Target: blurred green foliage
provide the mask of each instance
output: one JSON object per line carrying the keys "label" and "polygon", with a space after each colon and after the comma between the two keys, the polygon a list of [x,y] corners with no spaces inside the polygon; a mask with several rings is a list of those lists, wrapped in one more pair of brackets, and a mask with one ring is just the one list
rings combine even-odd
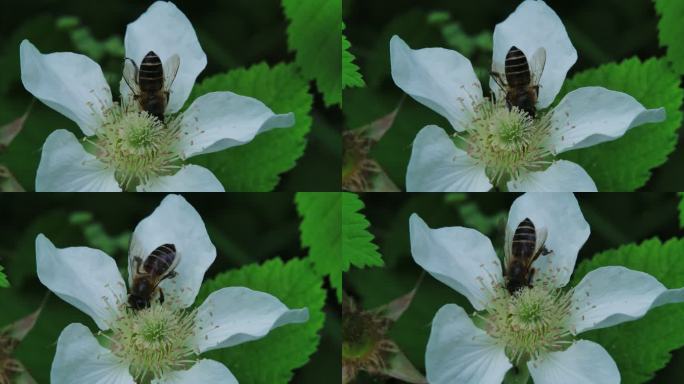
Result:
{"label": "blurred green foliage", "polygon": [[[244,285],[274,293],[288,305],[310,307],[312,321],[299,329],[297,324],[274,331],[274,338],[261,340],[258,345],[247,344],[231,352],[217,352],[217,356],[226,356],[226,362],[233,361],[228,356],[242,353],[253,360],[257,355],[280,362],[269,371],[264,369],[264,377],[287,378],[294,369],[293,383],[319,383],[322,376],[332,372],[340,372],[340,308],[334,293],[319,275],[313,273],[306,249],[300,244],[299,235],[300,220],[294,202],[294,194],[284,193],[186,194],[185,198],[199,213],[206,225],[210,238],[217,249],[217,258],[206,274],[206,283],[202,290],[203,297],[213,290],[229,285]],[[86,246],[104,249],[115,259],[122,273],[126,275],[129,236],[139,221],[152,213],[164,196],[160,194],[42,194],[38,197],[25,194],[1,194],[0,202],[0,260],[12,286],[0,290],[0,325],[8,324],[38,308],[48,291],[37,279],[35,259],[35,237],[43,232],[57,247]],[[21,344],[16,355],[28,368],[39,383],[48,383],[50,368],[59,334],[66,325],[77,321],[95,330],[95,323],[84,314],[54,295],[50,295],[46,306],[34,329]],[[299,349],[296,353],[285,348],[281,357],[266,351],[253,352],[255,347],[283,342]],[[243,376],[249,367],[234,370]],[[288,340],[290,332],[296,332],[296,340]]]}
{"label": "blurred green foliage", "polygon": [[[490,238],[499,255],[504,243],[505,218],[517,194],[446,194],[426,193],[380,194],[367,193],[360,196],[365,206],[363,212],[371,224],[369,228],[386,264],[385,268],[350,269],[343,277],[345,292],[357,298],[362,308],[372,308],[387,302],[410,290],[417,282],[423,270],[411,259],[408,226],[409,215],[418,213],[430,227],[462,226],[476,228]],[[576,194],[582,211],[591,228],[591,235],[579,254],[575,283],[589,270],[601,265],[623,265],[651,273],[670,288],[683,286],[681,267],[680,237],[683,233],[678,224],[679,214],[677,208],[681,198],[676,194],[634,193],[612,193],[608,194]],[[684,378],[680,365],[684,358],[681,338],[672,336],[681,322],[681,306],[672,305],[657,309],[645,319],[623,325],[630,335],[640,334],[640,344],[652,343],[643,353],[652,352],[649,359],[641,361],[641,354],[630,355],[631,361],[618,352],[614,357],[631,364],[622,379],[647,378],[644,374],[648,369],[659,369],[651,383],[681,382]],[[472,312],[472,308],[467,300],[450,288],[427,275],[420,286],[410,307],[393,327],[390,334],[414,365],[424,372],[424,355],[432,319],[439,308],[448,303],[455,303]],[[635,339],[616,331],[614,335],[608,332],[602,333],[600,339],[610,351],[613,344],[636,349]],[[669,361],[668,350],[677,348]],[[593,332],[588,337],[597,337],[598,332]],[[665,337],[669,340],[655,342]],[[370,378],[361,382],[372,382]],[[655,328],[651,330],[651,320]]]}
{"label": "blurred green foliage", "polygon": [[[8,0],[0,3],[0,112],[0,126],[21,116],[33,99],[20,82],[19,58],[19,43],[27,38],[44,53],[64,51],[88,55],[100,64],[116,96],[123,62],[122,41],[127,24],[135,20],[154,1],[134,1],[130,0],[99,2],[84,0],[42,0],[32,1]],[[288,50],[288,21],[279,1],[259,0],[244,0],[196,2],[188,0],[179,0],[174,2],[188,17],[196,31],[201,45],[208,57],[208,65],[200,75],[198,82],[210,76],[263,63],[273,67],[280,63],[295,62],[295,54]],[[339,177],[341,146],[339,138],[340,112],[337,107],[327,108],[313,81],[308,89],[313,101],[309,115],[310,130],[300,129],[296,155],[303,153],[294,167],[291,159],[277,185],[276,190],[339,190]],[[32,191],[41,148],[46,137],[55,129],[66,128],[81,136],[76,124],[41,103],[36,103],[23,129],[6,152],[0,154],[0,164],[7,166],[25,189]],[[336,37],[337,58],[340,54],[339,22],[328,25],[329,34]],[[282,101],[274,101],[272,107],[287,106],[288,96],[273,90],[273,95]],[[272,151],[277,151],[279,142],[272,144]]]}
{"label": "blurred green foliage", "polygon": [[[471,60],[482,82],[491,65],[491,34],[496,24],[504,20],[518,5],[519,1],[482,0],[478,2],[438,0],[420,2],[400,0],[389,3],[375,1],[345,0],[343,4],[343,17],[347,27],[345,33],[352,44],[351,51],[364,76],[367,88],[347,88],[344,92],[344,126],[349,129],[357,128],[386,115],[397,107],[403,92],[390,80],[389,41],[393,35],[400,35],[412,48],[443,47],[458,50]],[[645,62],[633,83],[628,79],[612,82],[610,76],[594,83],[633,92],[638,100],[650,106],[649,102],[658,100],[658,106],[665,105],[669,114],[677,114],[682,96],[671,88],[679,83],[664,63],[658,59],[657,64],[646,61],[651,58],[664,56],[665,50],[659,46],[656,8],[652,0],[636,0],[627,2],[612,0],[598,2],[587,0],[572,1],[548,0],[547,4],[560,16],[578,53],[578,61],[570,71],[569,78],[579,71],[635,57]],[[620,162],[619,172],[638,173],[635,177],[647,183],[633,181],[630,185],[644,190],[675,191],[684,190],[684,179],[676,176],[684,165],[684,137],[674,134],[681,124],[680,118],[658,125],[647,125],[630,140],[629,135],[621,150],[632,150],[634,141],[648,137],[641,150],[648,152],[650,167],[657,166],[648,180],[648,168],[635,170],[628,167],[637,155]],[[436,124],[450,131],[449,123],[445,119],[408,97],[399,111],[393,126],[370,153],[402,190],[413,139],[421,128],[429,124]],[[679,21],[682,12],[672,12],[668,17],[671,28],[681,28]],[[658,0],[655,3],[667,3],[672,7],[681,8],[680,1]],[[651,147],[652,141],[660,140],[662,147],[656,152]],[[590,155],[582,165],[599,166]],[[655,79],[668,83],[648,88]],[[681,35],[673,32],[670,38],[674,44]],[[649,138],[651,129],[661,132],[653,139]],[[622,155],[606,159],[607,164],[611,160],[624,159]],[[578,78],[574,85],[587,85]],[[665,156],[676,147],[664,163]]]}

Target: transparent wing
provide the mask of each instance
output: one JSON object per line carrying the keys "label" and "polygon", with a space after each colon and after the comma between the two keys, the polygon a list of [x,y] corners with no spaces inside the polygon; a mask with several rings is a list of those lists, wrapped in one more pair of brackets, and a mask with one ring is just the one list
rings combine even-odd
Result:
{"label": "transparent wing", "polygon": [[142,253],[143,251],[139,241],[134,234],[131,238],[129,247],[128,262],[128,275],[129,287],[132,286],[133,279],[137,273],[136,271],[134,258],[138,257],[143,261],[145,257]]}
{"label": "transparent wing", "polygon": [[531,73],[532,85],[534,86],[538,86],[545,66],[546,58],[546,52],[545,48],[541,47],[535,51],[529,63]]}
{"label": "transparent wing", "polygon": [[139,95],[140,91],[138,84],[138,68],[134,61],[130,58],[126,58],[124,64],[123,73],[123,77],[128,86],[135,95]]}
{"label": "transparent wing", "polygon": [[164,83],[164,90],[169,91],[174,80],[177,74],[180,64],[180,60],[179,55],[175,54],[170,57],[166,61],[163,66],[165,76]]}
{"label": "transparent wing", "polygon": [[548,231],[545,227],[541,227],[536,230],[536,241],[535,246],[534,255],[529,262],[529,266],[539,257],[541,253],[540,251],[542,247],[544,247],[548,235]]}
{"label": "transparent wing", "polygon": [[[512,253],[512,242],[513,232],[515,231],[510,230],[508,226],[506,226],[505,231],[504,255],[504,265],[507,266],[511,257]],[[504,268],[504,273],[506,270],[506,268]]]}

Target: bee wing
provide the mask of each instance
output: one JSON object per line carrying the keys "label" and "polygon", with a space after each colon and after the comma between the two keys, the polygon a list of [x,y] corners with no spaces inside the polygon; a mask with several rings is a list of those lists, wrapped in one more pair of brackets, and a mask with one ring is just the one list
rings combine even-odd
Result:
{"label": "bee wing", "polygon": [[531,265],[541,254],[541,250],[544,246],[547,238],[548,233],[546,227],[541,227],[536,230],[536,241],[535,246],[534,255],[531,259],[529,264]]}
{"label": "bee wing", "polygon": [[[490,88],[495,95],[499,98],[505,95],[507,87],[505,76],[505,67],[500,67],[497,63],[493,61],[492,66],[490,73]],[[494,89],[493,85],[497,85],[499,89]]]}
{"label": "bee wing", "polygon": [[134,61],[130,58],[126,58],[124,62],[123,77],[128,86],[135,95],[139,94],[140,90],[138,84],[138,68]]}
{"label": "bee wing", "polygon": [[129,287],[133,285],[133,280],[137,275],[135,258],[138,257],[144,261],[143,251],[140,245],[141,243],[135,236],[132,236],[129,248],[128,261],[128,275]]}
{"label": "bee wing", "polygon": [[[508,266],[512,253],[512,239],[514,232],[507,226],[506,225],[505,232],[504,255],[504,265]],[[504,270],[506,269],[505,267]]]}
{"label": "bee wing", "polygon": [[531,85],[538,86],[541,77],[545,66],[546,58],[546,52],[545,48],[541,47],[535,51],[529,63],[532,79]]}
{"label": "bee wing", "polygon": [[163,66],[165,76],[164,83],[164,87],[166,91],[168,91],[176,77],[180,64],[180,60],[179,55],[175,54],[170,57],[166,61]]}

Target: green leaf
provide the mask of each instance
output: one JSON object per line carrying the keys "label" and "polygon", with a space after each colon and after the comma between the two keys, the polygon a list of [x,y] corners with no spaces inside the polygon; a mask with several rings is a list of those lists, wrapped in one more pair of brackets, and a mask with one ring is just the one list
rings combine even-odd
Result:
{"label": "green leaf", "polygon": [[342,265],[341,252],[342,248],[341,241],[341,215],[342,209],[341,204],[341,193],[300,192],[296,194],[295,200],[299,214],[302,218],[300,225],[301,241],[303,246],[309,248],[309,258],[313,263],[315,272],[321,276],[329,275],[331,285],[336,289],[339,302],[342,298]]}
{"label": "green leaf", "polygon": [[680,197],[680,201],[678,206],[679,214],[679,220],[680,228],[684,228],[684,193],[679,192],[678,196]]}
{"label": "green leaf", "polygon": [[312,354],[316,351],[320,337],[318,333],[324,325],[324,315],[322,310],[325,300],[325,294],[320,277],[316,275],[307,260],[293,259],[285,263],[277,257],[260,265],[252,264],[239,269],[222,273],[203,284],[196,302],[201,303],[210,293],[225,287],[234,286],[242,286],[274,295],[290,308],[308,308],[310,317],[308,322],[300,324],[291,324],[275,329],[262,339],[207,353],[207,357],[224,363],[241,383],[263,384],[286,383],[292,378],[293,370],[306,364]]}
{"label": "green leaf", "polygon": [[10,286],[10,284],[8,280],[7,281],[7,277],[3,271],[4,269],[1,265],[0,268],[0,288],[5,288]]}
{"label": "green leaf", "polygon": [[217,176],[227,191],[272,191],[278,183],[280,174],[294,168],[297,159],[302,156],[306,145],[305,135],[309,132],[312,120],[310,116],[312,98],[308,91],[309,86],[297,73],[292,64],[279,64],[271,68],[265,62],[246,69],[237,69],[224,74],[216,75],[205,79],[193,89],[188,105],[196,98],[209,92],[222,91],[229,91],[245,96],[253,97],[263,102],[276,113],[294,112],[296,123],[293,127],[273,130],[259,135],[250,143],[218,152],[191,158],[190,162],[207,167]]}
{"label": "green leaf", "polygon": [[296,63],[302,70],[307,79],[315,80],[318,88],[323,95],[326,106],[340,104],[342,100],[342,80],[340,75],[342,68],[340,31],[341,17],[341,0],[283,0],[282,4],[285,14],[290,21],[288,29],[288,45],[291,50],[296,51]]}
{"label": "green leaf", "polygon": [[372,242],[374,236],[367,230],[370,224],[363,214],[358,211],[364,208],[364,204],[356,194],[352,193],[342,193],[342,267],[342,271],[348,271],[351,264],[359,268],[363,268],[367,266],[382,266],[384,263],[378,251],[378,246]]}
{"label": "green leaf", "polygon": [[[343,32],[341,36],[342,40],[342,84],[343,88],[352,87],[361,87],[365,86],[365,83],[357,65],[354,63],[355,57],[349,50],[351,48],[351,44],[347,39]],[[345,26],[343,22],[342,26],[342,30],[344,30]]]}
{"label": "green leaf", "polygon": [[[670,352],[684,346],[684,333],[671,331],[680,328],[684,321],[684,304],[671,304],[651,310],[645,317],[639,320],[604,329],[592,331],[580,335],[580,338],[596,341],[603,346],[617,363],[624,384],[641,383],[650,379],[656,371],[664,367],[670,359]],[[645,272],[653,276],[669,288],[680,288],[684,283],[681,278],[684,274],[684,266],[682,255],[684,255],[684,240],[672,239],[663,244],[659,239],[650,239],[638,245],[632,244],[598,254],[591,259],[580,263],[574,275],[572,286],[576,285],[588,272],[602,266],[621,265],[631,269]]]}
{"label": "green leaf", "polygon": [[652,59],[642,62],[635,57],[619,63],[613,63],[579,73],[566,82],[561,93],[556,100],[560,100],[567,92],[586,86],[601,86],[612,90],[624,92],[634,97],[647,108],[666,107],[667,119],[661,123],[643,125],[630,130],[622,138],[595,146],[562,154],[560,157],[580,164],[591,176],[597,185],[599,191],[632,191],[643,186],[650,178],[652,169],[663,164],[675,147],[677,139],[677,132],[682,120],[680,109],[684,92],[679,88],[680,78],[673,73],[665,61],[661,59]]}
{"label": "green leaf", "polygon": [[655,8],[660,17],[658,24],[660,45],[667,48],[667,59],[672,62],[675,71],[679,74],[684,74],[684,44],[680,41],[684,35],[684,23],[681,22],[684,17],[684,3],[680,0],[655,0]]}

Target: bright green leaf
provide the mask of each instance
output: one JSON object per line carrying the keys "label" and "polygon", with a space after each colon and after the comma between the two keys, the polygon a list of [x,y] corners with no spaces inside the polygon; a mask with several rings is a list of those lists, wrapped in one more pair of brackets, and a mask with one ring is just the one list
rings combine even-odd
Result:
{"label": "bright green leaf", "polygon": [[684,18],[684,3],[680,0],[655,0],[655,6],[657,13],[661,16],[658,24],[660,45],[667,47],[667,59],[671,61],[675,70],[679,74],[684,74],[684,44],[680,41],[684,35],[684,23],[681,22]]}
{"label": "bright green leaf", "polygon": [[326,106],[340,104],[342,100],[342,80],[340,75],[342,70],[342,51],[339,27],[341,23],[341,0],[281,0],[285,14],[290,21],[288,29],[288,45],[291,50],[296,51],[296,62],[306,77],[315,81],[319,90],[323,95]]}
{"label": "bright green leaf", "polygon": [[652,169],[662,165],[675,147],[677,139],[677,131],[681,124],[682,114],[679,110],[681,106],[684,93],[679,87],[680,79],[672,71],[664,60],[652,59],[642,62],[637,57],[618,63],[607,64],[595,69],[586,70],[576,75],[565,84],[558,100],[567,92],[585,86],[601,86],[612,90],[624,92],[632,96],[648,108],[666,107],[667,118],[664,122],[656,124],[648,124],[632,129],[620,139],[595,146],[562,154],[561,157],[579,164],[589,173],[597,185],[599,191],[632,191],[644,185],[650,178]]}
{"label": "bright green leaf", "polygon": [[[361,87],[365,86],[365,82],[364,82],[358,66],[354,63],[355,57],[349,50],[351,48],[351,44],[347,39],[343,32],[341,36],[342,40],[342,82],[343,88],[352,87]],[[342,30],[344,30],[344,23],[342,26]]]}
{"label": "bright green leaf", "polygon": [[204,283],[196,301],[200,304],[210,293],[225,287],[242,286],[274,295],[291,309],[307,307],[309,311],[309,321],[301,324],[291,324],[275,329],[262,339],[207,353],[207,357],[224,363],[241,383],[261,384],[286,383],[292,378],[293,370],[306,364],[311,356],[317,349],[320,337],[318,333],[324,325],[324,315],[322,310],[325,300],[325,294],[320,277],[316,275],[307,260],[293,259],[285,263],[279,259],[272,259],[260,265],[254,264],[222,273]]}
{"label": "bright green leaf", "polygon": [[341,193],[300,192],[296,194],[295,200],[299,214],[303,218],[300,225],[301,241],[303,246],[309,248],[309,257],[313,262],[316,273],[329,276],[331,284],[337,291],[338,301],[342,299],[342,292],[341,229],[341,215],[342,209],[341,204]]}
{"label": "bright green leaf", "polygon": [[276,113],[294,112],[296,121],[295,127],[276,129],[259,135],[250,143],[218,152],[191,158],[190,162],[207,167],[216,175],[227,191],[272,191],[278,183],[279,175],[294,167],[298,158],[302,156],[306,145],[305,135],[309,132],[312,120],[310,116],[312,98],[308,91],[309,86],[297,73],[293,65],[279,64],[272,68],[264,63],[245,69],[237,69],[224,74],[217,75],[207,78],[193,89],[188,106],[196,98],[209,92],[222,91],[229,91],[245,96],[253,97],[263,102]]}
{"label": "bright green leaf", "polygon": [[[612,327],[581,334],[579,338],[586,338],[597,342],[603,346],[617,363],[624,384],[641,383],[650,379],[656,371],[664,367],[670,359],[670,352],[684,346],[684,332],[673,332],[673,329],[680,329],[684,321],[684,304],[671,304],[652,310],[642,319]],[[591,259],[580,263],[574,275],[572,286],[576,285],[586,273],[602,266],[620,265],[631,269],[645,272],[653,276],[669,288],[681,288],[684,284],[681,278],[684,274],[684,240],[674,239],[663,244],[657,239],[650,239],[638,245],[632,244],[600,253]]]}
{"label": "bright green leaf", "polygon": [[5,288],[10,286],[9,282],[7,279],[7,277],[3,271],[4,269],[1,265],[0,267],[0,288]]}
{"label": "bright green leaf", "polygon": [[373,243],[373,235],[368,231],[369,223],[367,219],[359,211],[364,208],[364,204],[356,194],[350,193],[342,193],[342,271],[348,271],[351,263],[357,267],[362,268],[368,266],[383,266],[383,261],[378,251],[378,246]]}

